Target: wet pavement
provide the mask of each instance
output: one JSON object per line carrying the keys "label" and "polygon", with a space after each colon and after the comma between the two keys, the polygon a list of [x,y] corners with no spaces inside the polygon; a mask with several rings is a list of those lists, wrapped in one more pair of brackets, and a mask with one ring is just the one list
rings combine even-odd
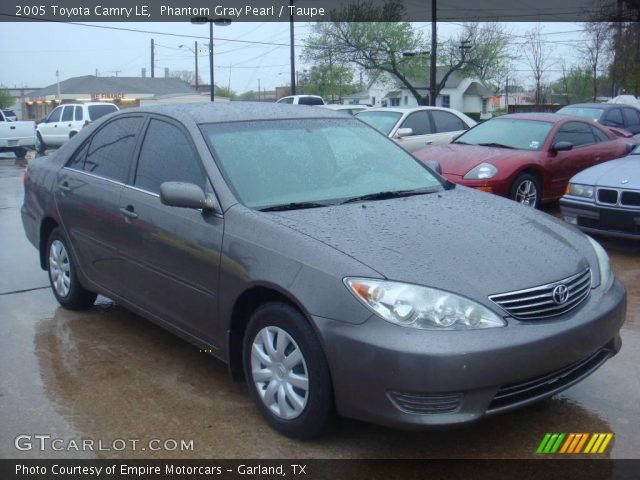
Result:
{"label": "wet pavement", "polygon": [[[616,435],[607,453],[611,458],[640,458],[640,374],[640,242],[600,239],[612,258],[613,269],[628,289],[628,316],[622,331],[623,350],[590,377],[556,397],[516,411],[490,418],[464,429],[434,432],[409,432],[393,430],[343,419],[332,433],[320,440],[303,443],[280,436],[267,426],[254,407],[245,385],[231,381],[223,364],[153,324],[103,298],[89,312],[70,312],[59,307],[48,287],[47,275],[39,268],[37,252],[25,238],[20,218],[24,163],[0,157],[0,325],[0,458],[9,458],[337,458],[535,458],[535,451],[545,432],[612,432]],[[22,434],[31,435],[45,434],[61,440],[62,451],[16,450],[13,439]],[[149,439],[194,441],[192,449],[182,451],[169,441],[168,450],[150,451]],[[68,449],[70,440],[80,442],[84,439],[95,440],[94,450],[84,452]],[[127,447],[121,451],[117,439],[126,441]],[[546,212],[557,215],[557,208],[551,207]],[[132,440],[140,440],[134,451]]]}

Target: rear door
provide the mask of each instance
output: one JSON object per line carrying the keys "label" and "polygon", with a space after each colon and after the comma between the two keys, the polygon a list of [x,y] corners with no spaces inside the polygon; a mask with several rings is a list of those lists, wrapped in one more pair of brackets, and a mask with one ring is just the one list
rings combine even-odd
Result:
{"label": "rear door", "polygon": [[121,192],[130,170],[132,156],[144,119],[141,114],[116,118],[103,126],[76,151],[65,167],[59,171],[54,193],[64,227],[80,266],[88,278],[105,289],[118,294],[124,294],[122,286],[122,262],[117,251],[118,240],[125,223],[119,209],[119,201]]}
{"label": "rear door", "polygon": [[462,133],[469,128],[461,119],[455,115],[453,113],[441,110],[432,110],[430,113],[434,128],[434,133],[428,138],[431,140],[431,144],[443,144],[450,143],[453,138]]}
{"label": "rear door", "polygon": [[68,106],[64,106],[60,121],[56,130],[57,140],[57,144],[61,145],[69,139],[69,135],[72,130],[74,123],[74,116],[75,106],[71,105],[66,105]]}
{"label": "rear door", "polygon": [[213,190],[202,166],[201,159],[188,131],[180,124],[165,117],[153,116],[149,122],[138,155],[137,165],[131,182],[123,190],[119,205],[125,225],[119,234],[120,249],[126,261],[123,278],[129,299],[154,316],[191,335],[216,344],[216,339],[212,338],[212,326],[217,310],[218,272],[223,233],[223,219],[221,215],[194,209],[172,207],[162,204],[159,197],[160,185],[168,180],[194,183],[212,195]]}

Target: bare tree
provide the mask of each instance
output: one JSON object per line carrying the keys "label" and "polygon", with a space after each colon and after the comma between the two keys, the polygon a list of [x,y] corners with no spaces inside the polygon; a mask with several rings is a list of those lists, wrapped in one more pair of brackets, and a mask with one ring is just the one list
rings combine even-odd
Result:
{"label": "bare tree", "polygon": [[[170,72],[170,77],[178,78],[186,82],[190,85],[195,85],[195,73],[190,70],[175,70]],[[203,84],[201,79],[199,76],[198,83]]]}
{"label": "bare tree", "polygon": [[603,66],[610,60],[609,56],[608,41],[610,37],[611,28],[609,24],[605,22],[589,22],[584,25],[582,35],[585,41],[579,48],[579,50],[591,73],[592,79],[592,99],[595,103],[597,95],[597,84],[598,70],[602,70]]}
{"label": "bare tree", "polygon": [[552,49],[542,38],[541,24],[537,24],[533,29],[525,33],[526,40],[523,46],[523,54],[528,65],[531,68],[535,83],[535,101],[536,105],[540,105],[541,101],[541,93],[542,81],[545,74],[552,65],[551,58]]}

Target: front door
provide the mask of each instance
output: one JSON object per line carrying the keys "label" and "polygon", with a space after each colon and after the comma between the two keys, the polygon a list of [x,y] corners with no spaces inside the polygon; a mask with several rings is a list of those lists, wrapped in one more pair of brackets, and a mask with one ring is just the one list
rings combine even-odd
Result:
{"label": "front door", "polygon": [[126,264],[123,276],[130,300],[160,320],[167,322],[185,332],[214,344],[221,339],[214,339],[212,324],[216,319],[217,303],[218,273],[223,234],[223,220],[221,215],[194,209],[171,207],[162,204],[159,197],[160,185],[167,181],[180,181],[196,184],[206,191],[213,192],[189,133],[179,124],[166,119],[152,118],[146,129],[133,179],[124,189],[120,198],[120,209],[127,226],[121,230],[119,247]]}

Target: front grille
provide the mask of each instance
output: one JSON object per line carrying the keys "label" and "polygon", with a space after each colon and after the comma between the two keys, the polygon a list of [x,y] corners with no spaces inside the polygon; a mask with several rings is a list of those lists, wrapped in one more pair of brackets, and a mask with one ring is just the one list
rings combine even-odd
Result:
{"label": "front grille", "polygon": [[620,199],[620,204],[624,206],[636,207],[640,207],[640,192],[630,191],[622,191]]}
{"label": "front grille", "polygon": [[515,384],[504,386],[499,389],[488,408],[487,413],[493,413],[513,406],[544,397],[567,388],[593,372],[611,356],[612,352],[608,348],[603,348],[586,358],[554,372]]}
{"label": "front grille", "polygon": [[459,408],[463,397],[463,393],[441,393],[443,394],[433,393],[429,394],[423,393],[412,393],[389,391],[388,395],[393,404],[400,410],[406,413],[415,414],[437,414],[450,413],[455,411]]}
{"label": "front grille", "polygon": [[604,203],[613,205],[617,204],[618,200],[618,191],[610,189],[598,189],[598,200],[600,203]]}
{"label": "front grille", "polygon": [[[532,320],[561,315],[576,307],[589,296],[591,282],[591,272],[589,268],[578,274],[553,283],[518,291],[492,295],[489,298],[514,318],[525,320]],[[566,286],[568,295],[563,301],[556,288],[562,285]]]}

